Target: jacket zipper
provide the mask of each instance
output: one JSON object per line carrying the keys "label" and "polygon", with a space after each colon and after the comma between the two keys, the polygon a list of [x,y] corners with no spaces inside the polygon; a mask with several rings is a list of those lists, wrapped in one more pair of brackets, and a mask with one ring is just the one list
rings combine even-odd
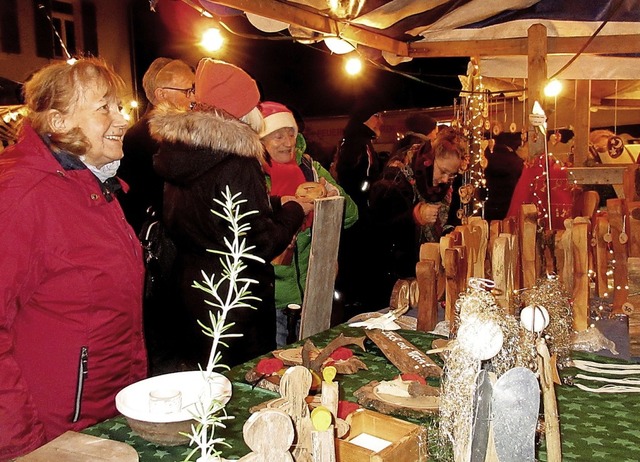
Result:
{"label": "jacket zipper", "polygon": [[75,397],[74,407],[74,411],[72,421],[74,423],[78,421],[80,417],[81,412],[82,394],[83,394],[84,382],[87,377],[88,373],[88,347],[84,346],[81,348],[77,380],[77,385]]}

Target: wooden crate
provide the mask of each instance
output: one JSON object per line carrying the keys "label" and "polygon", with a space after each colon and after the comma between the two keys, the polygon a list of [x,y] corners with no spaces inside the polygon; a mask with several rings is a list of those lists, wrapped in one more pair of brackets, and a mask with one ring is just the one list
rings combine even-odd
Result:
{"label": "wooden crate", "polygon": [[[336,462],[418,462],[427,460],[427,431],[424,427],[376,412],[365,409],[361,409],[351,414],[350,431],[345,439],[336,439]],[[361,447],[350,442],[353,438],[364,433],[392,442],[392,444],[377,452]]]}

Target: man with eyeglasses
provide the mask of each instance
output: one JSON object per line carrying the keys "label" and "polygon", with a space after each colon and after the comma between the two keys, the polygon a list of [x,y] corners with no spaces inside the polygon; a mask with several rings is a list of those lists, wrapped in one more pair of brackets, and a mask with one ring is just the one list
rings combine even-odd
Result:
{"label": "man with eyeglasses", "polygon": [[[162,204],[164,181],[155,172],[153,166],[153,157],[160,145],[149,134],[148,122],[153,109],[160,104],[167,105],[188,111],[194,101],[194,90],[195,75],[193,69],[187,64],[180,60],[161,57],[153,61],[143,77],[142,84],[149,103],[143,116],[126,132],[123,142],[124,155],[118,172],[120,177],[129,185],[129,191],[119,196],[126,218],[139,236],[145,223],[162,217]],[[149,359],[150,374],[155,375],[159,373],[173,371],[176,367],[169,353],[175,349],[170,345],[172,324],[169,314],[172,302],[171,294],[164,293],[166,284],[150,284],[145,289],[144,310],[145,334]]]}
{"label": "man with eyeglasses", "polygon": [[123,142],[124,155],[119,170],[119,175],[130,187],[128,194],[122,195],[121,203],[127,219],[138,234],[148,217],[148,210],[151,206],[158,219],[162,212],[163,180],[153,171],[153,155],[158,151],[158,143],[150,137],[148,126],[149,113],[160,103],[187,110],[194,101],[194,86],[195,76],[191,66],[180,60],[162,57],[154,60],[144,75],[142,84],[149,103],[144,115],[126,132]]}

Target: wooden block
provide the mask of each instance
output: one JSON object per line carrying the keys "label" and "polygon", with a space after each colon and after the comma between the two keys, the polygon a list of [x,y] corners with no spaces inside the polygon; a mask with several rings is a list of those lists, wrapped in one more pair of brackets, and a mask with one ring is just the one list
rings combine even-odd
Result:
{"label": "wooden block", "polygon": [[271,408],[264,408],[252,414],[243,425],[243,435],[246,445],[253,451],[239,459],[242,462],[270,462],[274,461],[289,462],[295,461],[289,450],[295,438],[295,432],[293,423],[289,415],[280,410]]}
{"label": "wooden block", "polygon": [[311,453],[313,462],[336,462],[336,456],[334,434],[334,428],[332,424],[327,430],[321,431],[311,431],[311,438],[312,449]]}
{"label": "wooden block", "polygon": [[623,183],[624,198],[629,202],[640,201],[640,186],[639,181],[640,179],[637,175],[639,164],[632,164],[627,166],[626,165],[623,175],[622,183]]}
{"label": "wooden block", "polygon": [[[615,261],[613,272],[614,285],[612,314],[624,314],[622,307],[626,303],[629,294],[628,283],[628,271],[627,262],[628,256],[627,243],[620,242],[620,237],[623,227],[623,221],[626,221],[627,212],[626,209],[626,203],[624,199],[609,199],[607,202],[607,211],[610,225],[613,249],[613,257]],[[625,231],[628,236],[628,230]]]}
{"label": "wooden block", "polygon": [[588,313],[589,309],[589,291],[588,268],[588,259],[587,252],[589,244],[588,239],[588,223],[574,223],[571,235],[573,252],[573,265],[574,271],[573,278],[574,284],[572,293],[573,297],[573,327],[577,332],[585,331],[589,325]]}
{"label": "wooden block", "polygon": [[510,234],[517,234],[518,228],[518,221],[517,217],[516,217],[510,216],[512,217],[506,217],[502,222],[502,232]]}
{"label": "wooden block", "polygon": [[595,191],[585,191],[583,194],[583,204],[581,216],[587,217],[592,220],[598,208],[600,200],[599,194]]}
{"label": "wooden block", "polygon": [[419,261],[416,266],[416,278],[419,288],[418,310],[417,319],[417,331],[429,331],[434,329],[437,323],[438,307],[437,276],[437,272],[435,264],[433,260]]}
{"label": "wooden block", "polygon": [[71,431],[67,431],[55,439],[26,455],[15,459],[20,462],[137,462],[139,459],[137,451],[129,445],[122,442],[114,441]]}
{"label": "wooden block", "polygon": [[342,221],[344,206],[344,196],[334,196],[315,200],[312,239],[304,298],[301,316],[300,337],[302,339],[330,328],[337,263],[338,247],[342,225]]}
{"label": "wooden block", "polygon": [[[359,409],[349,416],[350,431],[346,439],[336,439],[336,456],[338,462],[422,462],[427,460],[426,428],[415,424],[366,409]],[[383,439],[392,444],[379,451],[375,451],[358,446],[350,442],[360,434],[366,434]]]}
{"label": "wooden block", "polygon": [[534,287],[538,276],[537,265],[537,248],[536,244],[537,224],[537,210],[534,204],[522,204],[520,211],[518,227],[520,231],[519,245],[521,254],[522,284],[523,288],[530,288]]}
{"label": "wooden block", "polygon": [[[420,246],[419,257],[419,261],[431,260],[437,265],[435,266],[440,266],[441,262],[440,251],[440,243],[425,243]],[[441,240],[449,238],[445,235]]]}
{"label": "wooden block", "polygon": [[573,264],[572,237],[573,225],[574,227],[573,219],[565,219],[564,222],[565,230],[559,233],[560,237],[557,244],[558,246],[558,250],[562,255],[562,270],[559,274],[559,278],[568,292],[571,293],[573,289]]}
{"label": "wooden block", "polygon": [[[488,247],[489,259],[493,258],[492,257],[492,253],[494,246],[495,239],[499,236],[502,231],[502,221],[496,220],[492,220],[489,224],[489,242]],[[490,267],[492,267],[492,263],[490,263]]]}

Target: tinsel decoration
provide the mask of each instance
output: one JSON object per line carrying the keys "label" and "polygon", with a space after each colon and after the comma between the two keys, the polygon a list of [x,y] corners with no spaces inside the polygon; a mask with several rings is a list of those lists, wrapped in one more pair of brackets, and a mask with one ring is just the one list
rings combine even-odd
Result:
{"label": "tinsel decoration", "polygon": [[[534,287],[520,292],[515,298],[516,306],[522,307],[532,305],[542,306],[547,310],[549,317],[549,324],[542,333],[545,338],[551,355],[557,355],[557,364],[561,367],[566,366],[570,360],[570,356],[573,327],[573,316],[571,302],[565,288],[558,278],[554,276],[546,276],[538,279]],[[533,356],[533,364],[535,364],[535,338],[537,334],[523,330],[524,339],[523,352],[528,344]]]}
{"label": "tinsel decoration", "polygon": [[[495,326],[501,326],[505,313],[497,304],[494,297],[484,284],[489,281],[471,278],[469,282],[469,287],[456,302],[456,311],[459,317],[458,337],[451,341],[445,359],[440,406],[440,437],[444,444],[453,445],[454,461],[468,460],[470,448],[469,444],[473,422],[473,400],[476,376],[480,369],[481,361],[494,356],[503,346],[502,338],[498,345],[495,341]],[[465,332],[474,334],[465,336]]]}

